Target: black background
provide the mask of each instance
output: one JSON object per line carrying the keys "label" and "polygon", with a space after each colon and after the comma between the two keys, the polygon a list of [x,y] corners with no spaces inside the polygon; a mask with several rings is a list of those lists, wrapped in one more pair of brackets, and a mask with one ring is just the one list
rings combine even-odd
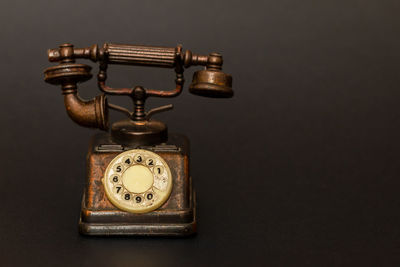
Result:
{"label": "black background", "polygon": [[[314,266],[350,265],[361,266],[393,266],[400,263],[399,197],[400,175],[400,93],[399,86],[400,38],[399,1],[366,0],[324,1],[310,0],[220,1],[1,1],[0,6],[1,95],[0,228],[0,256],[3,266],[31,265],[38,266],[108,266],[256,265],[260,264]],[[67,41],[81,47],[108,42],[173,46],[178,43],[197,53],[222,52],[225,61],[224,70],[233,75],[235,95],[233,99],[208,99],[189,94],[187,90],[194,68],[185,72],[187,82],[184,93],[176,99],[149,99],[149,108],[173,102],[175,110],[156,116],[168,124],[171,132],[185,133],[191,139],[192,153],[191,170],[198,196],[199,210],[198,235],[185,239],[145,238],[91,238],[79,236],[77,229],[81,196],[85,178],[85,156],[89,139],[96,131],[77,126],[66,116],[60,88],[43,83],[43,70],[50,65],[45,51]],[[174,71],[146,68],[112,66],[109,70],[109,84],[116,87],[141,85],[158,89],[168,89],[174,86]],[[90,98],[99,93],[94,79],[80,86],[81,97]],[[129,98],[113,97],[111,102],[131,106]],[[112,112],[112,120],[124,117]]]}

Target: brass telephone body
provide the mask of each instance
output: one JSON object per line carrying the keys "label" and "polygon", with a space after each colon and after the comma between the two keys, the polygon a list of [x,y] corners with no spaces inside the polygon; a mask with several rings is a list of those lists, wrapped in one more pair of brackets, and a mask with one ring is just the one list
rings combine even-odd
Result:
{"label": "brass telephone body", "polygon": [[[71,119],[81,126],[96,128],[108,131],[108,113],[110,109],[126,114],[128,119],[112,123],[111,133],[96,134],[91,140],[87,157],[87,178],[83,196],[79,229],[82,234],[95,235],[146,235],[179,236],[189,235],[196,232],[196,202],[189,169],[189,140],[182,134],[168,134],[167,125],[151,118],[154,114],[171,109],[172,105],[158,107],[146,112],[144,107],[147,97],[174,97],[180,94],[184,85],[183,73],[185,68],[198,65],[206,67],[202,70],[195,72],[189,91],[194,94],[209,97],[233,97],[232,77],[222,71],[222,55],[215,53],[204,55],[195,54],[188,50],[184,52],[181,46],[171,48],[163,47],[114,44],[107,43],[100,47],[96,45],[84,48],[76,48],[71,44],[63,44],[57,49],[48,50],[49,62],[59,62],[59,64],[45,70],[45,81],[55,85],[61,85],[66,110]],[[175,69],[175,88],[168,91],[153,90],[137,86],[133,88],[112,88],[106,85],[108,64],[118,64],[170,68]],[[91,100],[82,100],[77,93],[77,84],[89,80],[92,76],[90,66],[76,63],[76,59],[88,59],[99,63],[98,86],[102,93]],[[108,102],[106,95],[124,95],[132,98],[134,106],[133,111]]]}

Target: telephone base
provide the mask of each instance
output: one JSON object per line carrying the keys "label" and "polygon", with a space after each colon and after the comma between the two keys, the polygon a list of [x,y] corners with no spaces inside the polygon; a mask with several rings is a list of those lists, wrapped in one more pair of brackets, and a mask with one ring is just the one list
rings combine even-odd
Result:
{"label": "telephone base", "polygon": [[[109,134],[99,134],[92,137],[87,156],[87,170],[86,185],[84,189],[79,227],[80,233],[86,235],[98,235],[109,236],[116,235],[139,236],[187,236],[196,232],[196,204],[195,195],[192,185],[192,180],[189,174],[189,141],[185,136],[178,134],[169,134],[168,142],[152,146],[129,147],[114,143]],[[111,160],[124,151],[138,148],[152,151],[163,158],[170,168],[173,179],[173,185],[170,197],[162,206],[155,210],[145,213],[134,213],[121,210],[111,203],[106,195],[102,181],[106,169]]]}

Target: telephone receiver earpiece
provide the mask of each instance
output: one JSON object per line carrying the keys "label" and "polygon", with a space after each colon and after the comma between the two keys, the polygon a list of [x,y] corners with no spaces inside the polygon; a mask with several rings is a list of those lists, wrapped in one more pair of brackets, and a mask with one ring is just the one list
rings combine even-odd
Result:
{"label": "telephone receiver earpiece", "polygon": [[232,83],[232,76],[221,71],[213,70],[201,70],[194,73],[192,82],[188,90],[193,94],[201,96],[217,98],[229,98],[233,96]]}
{"label": "telephone receiver earpiece", "polygon": [[233,96],[232,83],[232,76],[221,71],[223,62],[221,54],[215,53],[211,53],[208,57],[206,67],[204,70],[197,71],[194,73],[191,85],[189,87],[189,91],[193,94],[201,96],[216,98],[229,98]]}

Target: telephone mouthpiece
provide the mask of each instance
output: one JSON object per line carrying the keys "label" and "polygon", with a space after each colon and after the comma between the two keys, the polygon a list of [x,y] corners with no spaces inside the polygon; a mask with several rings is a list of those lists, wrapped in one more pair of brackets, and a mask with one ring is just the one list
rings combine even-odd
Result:
{"label": "telephone mouthpiece", "polygon": [[206,69],[204,70],[196,71],[193,76],[192,82],[188,90],[193,94],[207,97],[220,98],[229,98],[233,96],[232,83],[232,76],[223,72],[219,70],[212,70]]}

